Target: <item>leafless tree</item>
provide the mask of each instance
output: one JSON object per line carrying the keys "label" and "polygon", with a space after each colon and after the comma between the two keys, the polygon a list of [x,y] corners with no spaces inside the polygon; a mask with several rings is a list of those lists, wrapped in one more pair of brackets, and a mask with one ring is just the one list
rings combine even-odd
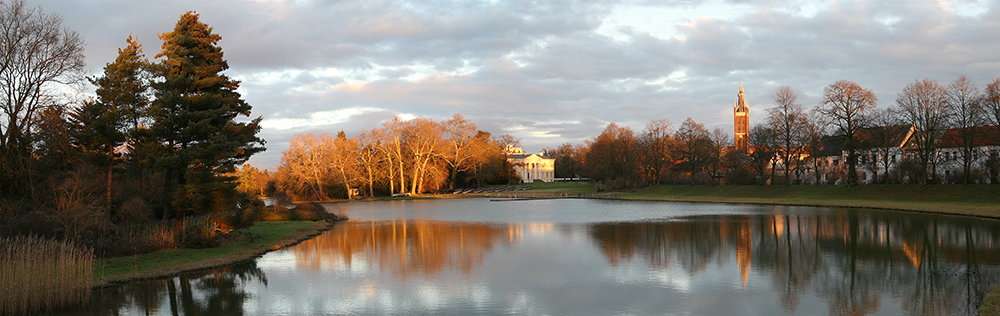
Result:
{"label": "leafless tree", "polygon": [[446,148],[442,154],[449,168],[450,176],[449,186],[452,188],[456,185],[458,173],[478,168],[478,166],[485,162],[485,158],[482,154],[482,147],[485,146],[481,139],[477,138],[478,132],[476,125],[457,112],[452,118],[443,122],[444,133],[447,138],[446,143]]}
{"label": "leafless tree", "polygon": [[667,120],[661,119],[648,122],[638,139],[642,174],[648,184],[658,184],[662,182],[662,175],[664,171],[672,162],[672,157],[671,153],[673,145],[673,139],[671,136],[673,129],[672,124]]}
{"label": "leafless tree", "polygon": [[912,147],[915,151],[916,161],[920,168],[921,177],[920,182],[926,185],[928,178],[933,182],[936,178],[936,158],[937,144],[943,134],[948,123],[948,116],[952,113],[948,99],[947,90],[935,80],[925,79],[910,83],[899,92],[896,101],[896,109],[905,123],[912,124],[918,131],[913,137]]}
{"label": "leafless tree", "polygon": [[[775,131],[766,125],[756,125],[748,132],[748,141],[750,148],[749,161],[751,169],[756,171],[761,185],[766,184],[768,179],[767,172],[774,159],[776,149],[777,145],[775,141]],[[773,177],[773,168],[770,169]]]}
{"label": "leafless tree", "polygon": [[718,127],[716,127],[711,134],[711,146],[708,152],[709,156],[708,162],[706,168],[712,179],[713,186],[716,182],[716,181],[724,176],[725,162],[723,157],[730,145],[729,133]]}
{"label": "leafless tree", "polygon": [[976,158],[981,154],[977,145],[979,134],[979,127],[984,125],[986,117],[982,104],[981,93],[972,81],[963,75],[949,84],[947,92],[947,101],[951,110],[954,115],[950,116],[950,126],[955,129],[956,134],[960,148],[961,161],[963,170],[963,184],[971,183],[972,168]]}
{"label": "leafless tree", "polygon": [[27,169],[23,159],[29,155],[31,134],[34,117],[44,109],[57,103],[57,92],[52,90],[57,86],[81,81],[84,64],[84,41],[77,32],[62,28],[62,17],[43,13],[40,8],[29,8],[24,0],[0,2],[0,95],[0,176],[0,195],[6,194],[12,187],[13,181],[21,182],[27,175],[30,180],[30,171],[25,175],[17,175]]}
{"label": "leafless tree", "polygon": [[768,115],[767,123],[774,132],[775,140],[779,147],[776,153],[783,164],[783,170],[786,184],[791,184],[791,166],[800,164],[805,139],[804,135],[808,119],[801,104],[797,103],[797,95],[789,86],[780,86],[773,96],[775,107],[768,109]]}
{"label": "leafless tree", "polygon": [[692,118],[687,118],[682,124],[674,137],[676,139],[675,154],[675,158],[682,161],[680,167],[688,173],[692,186],[695,182],[695,175],[704,169],[708,162],[712,145],[711,135],[704,125],[696,122]]}
{"label": "leafless tree", "polygon": [[868,125],[869,115],[876,108],[877,98],[872,91],[851,81],[840,80],[824,88],[824,95],[820,105],[816,110],[821,115],[825,124],[833,127],[835,133],[845,137],[845,149],[847,153],[848,177],[848,185],[852,186],[858,184],[857,173],[857,160],[856,143],[853,137],[856,131]]}

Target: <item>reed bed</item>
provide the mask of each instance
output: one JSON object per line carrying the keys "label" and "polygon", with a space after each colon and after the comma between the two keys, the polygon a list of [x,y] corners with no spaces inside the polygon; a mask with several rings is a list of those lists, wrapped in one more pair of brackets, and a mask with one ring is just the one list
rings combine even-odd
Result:
{"label": "reed bed", "polygon": [[0,303],[0,315],[19,315],[56,310],[61,308],[79,305],[89,299],[93,282],[93,273],[94,255],[91,249],[78,246],[70,242],[63,242],[31,236],[20,236],[11,238],[0,238]]}

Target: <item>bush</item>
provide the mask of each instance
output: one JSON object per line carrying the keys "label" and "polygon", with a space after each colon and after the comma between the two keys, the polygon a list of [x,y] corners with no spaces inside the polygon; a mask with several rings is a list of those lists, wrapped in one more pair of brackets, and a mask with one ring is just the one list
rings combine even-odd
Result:
{"label": "bush", "polygon": [[217,237],[214,226],[205,217],[192,220],[185,220],[183,224],[183,228],[175,234],[175,239],[181,247],[192,249],[201,249],[219,247],[221,244]]}

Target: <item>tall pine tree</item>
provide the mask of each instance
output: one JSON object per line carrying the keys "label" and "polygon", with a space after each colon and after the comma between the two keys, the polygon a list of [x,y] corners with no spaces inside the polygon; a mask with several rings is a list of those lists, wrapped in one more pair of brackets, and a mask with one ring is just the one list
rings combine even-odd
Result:
{"label": "tall pine tree", "polygon": [[156,58],[166,58],[156,67],[161,79],[153,84],[155,97],[153,131],[164,147],[154,159],[155,166],[162,170],[167,182],[167,189],[173,192],[173,207],[180,212],[191,210],[205,214],[218,213],[232,207],[238,195],[233,177],[229,176],[252,155],[264,150],[264,140],[256,136],[260,129],[260,117],[244,123],[235,120],[240,114],[249,117],[252,108],[236,90],[241,83],[221,73],[229,68],[217,43],[222,38],[206,24],[199,21],[199,15],[190,11],[181,16],[173,31],[158,35],[163,42],[162,51]]}

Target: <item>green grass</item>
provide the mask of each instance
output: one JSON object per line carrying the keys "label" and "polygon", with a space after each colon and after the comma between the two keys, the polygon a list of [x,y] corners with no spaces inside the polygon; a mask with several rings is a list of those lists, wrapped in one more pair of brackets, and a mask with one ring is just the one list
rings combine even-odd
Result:
{"label": "green grass", "polygon": [[985,296],[981,305],[979,309],[979,316],[995,316],[1000,315],[1000,286],[989,293]]}
{"label": "green grass", "polygon": [[816,186],[787,186],[783,185],[763,186],[742,186],[736,185],[716,186],[660,185],[643,188],[623,195],[627,199],[664,200],[706,202],[800,205],[858,207],[891,209],[943,213],[975,216],[1000,217],[1000,185],[865,185],[854,187],[828,185]]}
{"label": "green grass", "polygon": [[597,193],[596,189],[594,185],[588,182],[551,182],[547,183],[543,182],[538,182],[534,183],[524,183],[518,185],[528,186],[532,188],[524,192],[553,193]]}
{"label": "green grass", "polygon": [[916,201],[936,203],[949,203],[993,205],[999,205],[1000,186],[990,185],[867,185],[852,187],[828,185],[818,186],[787,186],[783,185],[761,186],[746,186],[740,185],[712,186],[661,185],[643,188],[628,195],[637,197],[649,196],[706,197],[764,199],[777,199],[793,201],[828,200],[893,201]]}
{"label": "green grass", "polygon": [[101,281],[117,281],[128,275],[138,275],[135,277],[145,277],[145,273],[177,267],[186,264],[215,260],[221,263],[231,260],[230,256],[236,255],[248,249],[261,248],[276,242],[285,237],[320,224],[315,222],[301,221],[286,221],[284,222],[260,222],[248,228],[241,230],[240,237],[234,240],[224,242],[222,246],[216,248],[202,249],[173,249],[126,257],[99,259],[94,265],[94,277]]}

